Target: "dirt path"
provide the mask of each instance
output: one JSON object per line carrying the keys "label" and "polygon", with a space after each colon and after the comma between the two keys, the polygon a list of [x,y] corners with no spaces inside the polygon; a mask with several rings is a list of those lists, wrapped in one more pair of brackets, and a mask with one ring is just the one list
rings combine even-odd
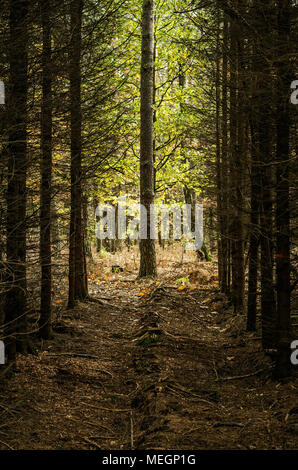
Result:
{"label": "dirt path", "polygon": [[97,303],[80,304],[74,311],[65,311],[55,325],[55,340],[42,344],[42,350],[35,355],[18,357],[17,372],[0,387],[0,449],[262,449],[298,449],[297,377],[285,383],[276,383],[271,380],[271,360],[263,356],[257,336],[245,334],[242,318],[234,317],[216,289],[206,287],[187,291],[166,283],[139,284],[125,280],[109,284],[109,290],[98,288],[98,297],[106,297],[104,306]]}

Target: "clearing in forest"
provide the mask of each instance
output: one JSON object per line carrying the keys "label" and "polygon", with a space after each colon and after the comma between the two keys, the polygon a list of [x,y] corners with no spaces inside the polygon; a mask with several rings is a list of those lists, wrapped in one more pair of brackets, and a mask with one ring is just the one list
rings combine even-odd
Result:
{"label": "clearing in forest", "polygon": [[73,310],[59,310],[54,324],[55,338],[51,341],[44,341],[35,355],[18,356],[16,372],[0,386],[0,449],[242,449],[294,449],[298,447],[297,421],[297,402],[298,376],[282,383],[271,380],[272,360],[262,352],[259,335],[245,332],[245,318],[234,315],[230,306],[218,289],[215,263],[197,263],[192,254],[187,254],[183,264],[168,253],[159,263],[159,278],[153,281],[137,281],[132,252],[124,271],[112,272],[111,266],[117,266],[117,255],[110,255],[110,264],[105,260],[107,275],[98,263],[94,263],[93,272],[90,276],[90,291],[100,302],[81,303]]}

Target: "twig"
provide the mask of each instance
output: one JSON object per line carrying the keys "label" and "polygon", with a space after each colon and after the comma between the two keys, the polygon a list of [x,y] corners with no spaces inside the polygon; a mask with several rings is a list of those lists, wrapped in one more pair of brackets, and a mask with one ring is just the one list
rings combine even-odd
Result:
{"label": "twig", "polygon": [[172,386],[167,385],[166,388],[171,391],[175,393],[179,396],[181,397],[181,394],[179,394],[178,390],[182,391],[183,393],[187,393],[191,396],[195,397],[197,402],[201,402],[212,406],[215,406],[215,403],[213,403],[207,400],[201,398],[197,395],[193,393],[185,391],[184,390],[179,388],[180,387],[174,388],[170,387]]}
{"label": "twig", "polygon": [[216,376],[216,380],[220,380],[219,379],[218,373],[216,367],[215,360],[213,357],[213,368]]}
{"label": "twig", "polygon": [[103,449],[96,443],[97,442],[92,441],[89,439],[85,437],[83,439],[90,444],[96,447],[101,450]]}
{"label": "twig", "polygon": [[60,353],[51,353],[45,354],[42,356],[51,357],[68,356],[72,357],[76,357],[94,359],[100,359],[100,357],[92,355],[80,353],[72,352],[64,352]]}
{"label": "twig", "polygon": [[245,425],[241,423],[236,423],[232,422],[230,423],[216,423],[211,426],[214,427],[239,427],[243,428]]}
{"label": "twig", "polygon": [[[180,339],[188,340],[192,339],[197,340],[194,338],[183,336],[177,336],[170,333],[166,331],[163,331],[163,333],[167,336],[171,337],[175,339],[182,340]],[[199,341],[198,339],[197,341]]]}
{"label": "twig", "polygon": [[14,362],[11,362],[5,369],[1,371],[0,375],[0,379],[4,377],[15,364]]}
{"label": "twig", "polygon": [[95,409],[107,411],[114,412],[131,412],[131,409],[112,409],[103,407],[99,407],[95,405],[86,403],[85,402],[81,402],[82,404],[90,407]]}
{"label": "twig", "polygon": [[105,373],[109,375],[113,378],[114,377],[113,374],[108,371],[107,371],[103,369],[92,369],[95,371],[101,372]]}
{"label": "twig", "polygon": [[203,429],[200,427],[196,427],[198,428],[192,428],[182,433],[183,436],[186,434],[192,433],[199,430],[201,431]]}
{"label": "twig", "polygon": [[[64,356],[75,357],[91,359],[95,359],[99,360],[102,359],[98,356],[97,356],[86,354],[71,352],[64,352],[60,353],[51,353],[45,354],[42,356],[49,357],[55,357]],[[113,374],[110,372],[106,370],[102,369],[93,369],[96,371],[102,372],[107,374],[111,376],[113,379]]]}
{"label": "twig", "polygon": [[[115,432],[111,429],[98,423],[95,423],[88,421],[87,420],[86,424],[93,427],[97,428],[99,427],[105,430],[115,434]],[[79,419],[69,418],[67,418],[74,422],[78,422]]]}
{"label": "twig", "polygon": [[5,442],[1,440],[0,439],[0,443],[6,446],[11,450],[14,450],[14,448],[13,448],[8,444]]}
{"label": "twig", "polygon": [[[218,381],[224,381],[235,380],[250,377],[256,375],[257,375],[268,370],[267,368],[265,369],[261,369],[255,372],[248,374],[241,375],[237,376],[227,377],[221,377],[215,380]],[[272,368],[273,367],[269,368],[272,369]]]}
{"label": "twig", "polygon": [[6,411],[14,417],[13,411],[9,410],[11,409],[5,407],[4,405],[0,404],[0,408],[4,409]]}
{"label": "twig", "polygon": [[88,297],[85,299],[84,299],[86,302],[97,303],[103,306],[107,306],[115,308],[120,310],[123,308],[109,302],[106,302],[102,300],[96,298]]}
{"label": "twig", "polygon": [[112,396],[127,397],[131,395],[136,392],[139,388],[139,384],[138,383],[136,388],[137,389],[135,389],[130,392],[126,394],[114,393],[116,392],[112,393],[106,393],[107,396]]}
{"label": "twig", "polygon": [[129,409],[113,409],[101,407],[98,407],[98,409],[106,411],[115,412],[131,412],[131,410]]}

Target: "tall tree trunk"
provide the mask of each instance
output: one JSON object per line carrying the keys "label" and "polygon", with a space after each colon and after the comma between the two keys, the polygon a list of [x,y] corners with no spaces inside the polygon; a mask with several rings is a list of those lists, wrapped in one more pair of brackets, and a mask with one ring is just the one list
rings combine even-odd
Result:
{"label": "tall tree trunk", "polygon": [[[190,227],[192,232],[195,233],[195,215],[196,195],[195,190],[184,183],[183,188],[184,197],[185,203],[191,207]],[[187,157],[185,149],[185,143],[186,143],[184,138],[181,139],[180,149],[182,157],[182,161],[185,165],[187,162],[190,168],[192,165],[191,160]],[[183,65],[181,62],[179,65],[179,76],[178,78],[179,82],[179,86],[182,91],[185,87],[186,81],[186,75],[183,69]],[[183,112],[183,103],[184,102],[180,101],[179,106],[181,115]]]}
{"label": "tall tree trunk", "polygon": [[41,122],[41,181],[40,196],[41,200],[40,219],[40,249],[41,271],[41,293],[40,316],[40,334],[44,339],[48,339],[51,335],[51,294],[52,286],[51,263],[51,194],[52,172],[52,76],[51,53],[51,21],[50,17],[51,7],[51,0],[42,0],[40,3],[42,22],[43,40],[42,63],[42,99]]}
{"label": "tall tree trunk", "polygon": [[5,323],[9,323],[6,333],[8,337],[7,344],[8,359],[14,362],[17,350],[26,350],[26,335],[18,336],[18,333],[25,333],[26,325],[26,186],[27,150],[27,42],[28,0],[10,0],[10,39],[9,50],[10,72],[10,83],[8,107],[8,130],[9,134],[8,155],[7,219],[7,279],[8,283],[5,302]]}
{"label": "tall tree trunk", "polygon": [[143,0],[142,31],[142,48],[141,71],[141,108],[140,151],[140,202],[145,208],[147,212],[147,221],[146,225],[147,231],[146,238],[140,239],[140,264],[139,277],[155,277],[157,274],[156,261],[155,240],[150,238],[150,207],[154,202],[154,171],[153,138],[153,85],[154,81],[153,77],[154,69],[153,59],[154,55],[154,0]]}
{"label": "tall tree trunk", "polygon": [[221,291],[228,294],[230,289],[229,274],[229,253],[230,239],[228,230],[229,228],[229,210],[228,199],[229,177],[228,154],[228,89],[227,85],[228,77],[228,40],[229,30],[227,17],[224,13],[223,30],[222,59],[222,124],[221,128],[222,136],[222,147],[221,151],[222,165],[222,272]]}
{"label": "tall tree trunk", "polygon": [[217,241],[218,263],[218,267],[219,285],[221,286],[221,290],[224,291],[223,285],[224,273],[223,244],[223,220],[224,216],[223,211],[223,193],[222,180],[223,174],[221,149],[221,126],[220,117],[221,103],[220,68],[221,63],[220,58],[221,57],[220,50],[220,20],[221,18],[218,1],[217,2],[217,14],[216,49],[216,75],[215,79],[216,85],[216,167],[217,189]]}
{"label": "tall tree trunk", "polygon": [[254,37],[252,37],[253,44],[251,48],[252,52],[252,57],[250,78],[251,96],[250,116],[251,154],[251,182],[250,187],[251,191],[250,198],[250,221],[249,244],[249,265],[248,288],[247,323],[247,331],[256,331],[257,304],[258,271],[259,263],[260,227],[260,194],[261,190],[260,175],[259,148],[259,131],[260,127],[259,118],[259,107],[258,82],[258,78],[261,72],[259,68],[260,64],[257,58],[259,53],[259,46],[257,45]]}
{"label": "tall tree trunk", "polygon": [[155,195],[156,187],[156,182],[157,170],[155,165],[156,161],[156,136],[154,132],[154,128],[157,121],[156,99],[157,94],[156,79],[156,66],[157,50],[157,46],[155,28],[155,17],[154,15],[153,37],[153,99],[152,103],[153,109],[153,166],[154,164],[153,173],[153,190]]}
{"label": "tall tree trunk", "polygon": [[277,137],[276,160],[276,179],[277,183],[276,192],[276,218],[277,240],[276,268],[277,286],[277,290],[278,352],[275,371],[275,375],[279,378],[289,375],[290,371],[290,332],[291,326],[290,303],[290,219],[289,196],[289,143],[290,125],[289,102],[289,84],[291,81],[291,64],[290,60],[287,56],[291,44],[290,37],[290,18],[291,0],[278,0],[278,27],[277,88]]}
{"label": "tall tree trunk", "polygon": [[[237,165],[238,176],[236,188],[237,210],[237,219],[238,231],[236,241],[237,282],[236,283],[237,301],[236,310],[240,313],[244,313],[245,297],[245,283],[244,260],[244,221],[245,203],[244,192],[245,170],[245,163],[247,159],[247,139],[246,135],[247,127],[247,81],[246,58],[246,50],[243,30],[238,24],[237,43],[238,48],[237,50],[238,86],[237,109],[238,107],[237,126],[237,153],[238,151]],[[245,17],[246,13],[246,0],[238,0],[238,6],[241,17]]]}
{"label": "tall tree trunk", "polygon": [[258,111],[259,121],[259,155],[261,179],[261,199],[260,203],[261,239],[261,300],[262,322],[262,343],[264,349],[271,349],[276,347],[276,314],[273,283],[273,202],[272,198],[273,182],[272,134],[273,130],[273,120],[271,99],[272,91],[272,79],[271,66],[273,58],[272,53],[272,36],[274,28],[274,12],[272,0],[264,0],[256,5],[258,38],[260,38],[259,49],[259,81],[258,85],[259,101],[259,107]]}
{"label": "tall tree trunk", "polygon": [[231,205],[232,207],[230,227],[231,245],[232,269],[232,300],[235,311],[241,313],[244,309],[244,263],[243,240],[243,222],[242,218],[243,212],[242,179],[243,156],[240,151],[243,150],[243,133],[241,120],[243,116],[241,114],[240,97],[242,98],[239,88],[240,81],[239,74],[239,66],[240,62],[239,51],[239,36],[241,33],[239,26],[235,20],[231,20],[230,30],[231,43],[230,48],[230,74],[231,78],[230,87],[230,136],[231,146],[230,165],[231,185],[230,189],[231,193]]}
{"label": "tall tree trunk", "polygon": [[71,121],[71,209],[70,232],[69,265],[69,292],[68,307],[72,308],[77,300],[83,300],[88,296],[87,287],[87,279],[85,267],[85,251],[82,221],[82,135],[81,94],[81,30],[82,20],[83,0],[72,0],[70,5],[71,17],[71,35],[69,64],[70,72],[70,99]]}
{"label": "tall tree trunk", "polygon": [[255,115],[251,120],[251,138],[252,142],[251,171],[251,192],[250,223],[249,246],[249,268],[248,291],[247,320],[247,331],[256,331],[257,301],[258,269],[259,255],[259,239],[260,237],[259,232],[260,228],[259,223],[259,196],[260,192],[259,171],[256,147],[258,145],[257,140],[257,126],[254,125]]}

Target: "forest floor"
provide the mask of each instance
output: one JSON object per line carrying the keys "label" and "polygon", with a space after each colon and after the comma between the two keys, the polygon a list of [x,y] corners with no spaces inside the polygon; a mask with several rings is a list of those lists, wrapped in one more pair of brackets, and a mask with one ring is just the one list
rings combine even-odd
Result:
{"label": "forest floor", "polygon": [[72,311],[59,307],[54,326],[55,336],[53,340],[41,343],[36,354],[18,356],[17,371],[0,385],[0,449],[183,449],[298,449],[298,375],[280,383],[271,379],[272,360],[262,352],[259,335],[245,333],[245,319],[234,315],[228,303],[218,291],[214,263],[176,262],[170,256],[159,265],[160,275],[156,281],[136,281],[136,272],[132,269],[110,274],[100,263],[94,263],[90,277],[90,292],[92,296],[102,300],[102,304],[94,302],[81,303]]}

